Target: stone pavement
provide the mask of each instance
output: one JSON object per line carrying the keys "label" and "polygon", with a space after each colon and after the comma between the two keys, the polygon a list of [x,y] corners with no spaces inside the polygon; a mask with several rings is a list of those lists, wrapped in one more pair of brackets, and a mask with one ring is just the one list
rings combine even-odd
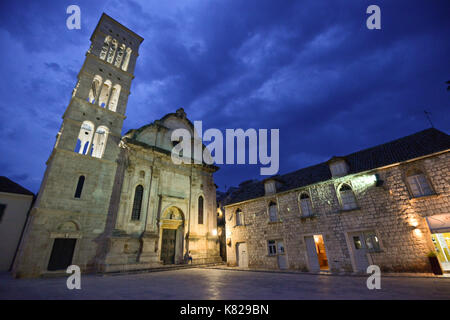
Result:
{"label": "stone pavement", "polygon": [[450,299],[450,278],[440,278],[382,277],[381,284],[381,290],[367,290],[365,277],[315,275],[308,274],[238,271],[210,268],[187,269],[135,274],[113,275],[86,275],[81,278],[81,290],[68,290],[66,286],[67,277],[57,278],[21,279],[14,279],[7,273],[0,273],[0,299],[187,299],[344,299]]}

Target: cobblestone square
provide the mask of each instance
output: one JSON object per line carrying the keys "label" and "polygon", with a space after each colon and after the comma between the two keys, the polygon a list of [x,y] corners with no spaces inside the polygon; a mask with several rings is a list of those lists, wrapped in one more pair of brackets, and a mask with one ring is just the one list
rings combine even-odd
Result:
{"label": "cobblestone square", "polygon": [[180,299],[184,300],[205,299],[230,299],[234,300],[265,299],[450,299],[450,278],[388,277],[381,277],[381,290],[368,290],[366,286],[367,277],[316,275],[227,270],[223,270],[207,268],[188,269],[112,276],[86,275],[81,277],[81,290],[69,290],[66,286],[67,277],[30,279],[14,279],[7,273],[0,274],[0,299]]}

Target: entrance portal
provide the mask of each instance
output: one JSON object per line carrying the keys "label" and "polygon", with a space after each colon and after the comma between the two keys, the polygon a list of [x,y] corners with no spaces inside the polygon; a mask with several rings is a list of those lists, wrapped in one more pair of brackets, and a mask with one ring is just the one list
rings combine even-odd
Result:
{"label": "entrance portal", "polygon": [[309,268],[311,272],[316,272],[322,270],[327,270],[329,269],[327,256],[323,238],[322,235],[315,235],[313,236],[305,237],[305,239],[307,250],[307,255],[309,264]]}
{"label": "entrance portal", "polygon": [[48,271],[64,270],[72,264],[72,260],[76,242],[76,239],[56,238],[58,239],[54,239],[54,242],[48,266]]}
{"label": "entrance portal", "polygon": [[184,216],[181,210],[176,207],[169,207],[164,212],[162,216],[160,233],[161,235],[160,260],[165,264],[176,264],[183,263],[184,259],[183,259],[184,237],[185,239],[184,230]]}
{"label": "entrance portal", "polygon": [[162,239],[161,250],[161,260],[162,260],[164,264],[174,264],[175,262],[175,250],[176,234],[176,230],[174,229],[163,229]]}

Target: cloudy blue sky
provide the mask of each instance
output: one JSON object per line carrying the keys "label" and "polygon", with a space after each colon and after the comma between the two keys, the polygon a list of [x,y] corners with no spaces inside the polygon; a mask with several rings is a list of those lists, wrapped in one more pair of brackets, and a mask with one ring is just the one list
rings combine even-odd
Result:
{"label": "cloudy blue sky", "polygon": [[[280,174],[329,159],[333,155],[343,155],[425,129],[429,126],[422,110],[430,111],[435,128],[450,133],[450,91],[446,90],[446,81],[450,79],[450,0],[421,1],[330,1],[197,0],[171,1],[76,1],[2,1],[0,5],[1,73],[0,98],[0,175],[5,175],[37,193],[52,147],[89,44],[89,38],[103,11],[145,38],[140,51],[123,132],[147,124],[182,106],[191,120],[202,120],[204,128],[280,128]],[[260,179],[259,166],[225,165],[214,176],[220,190],[248,179]],[[372,3],[381,7],[382,30],[367,30],[366,25],[366,9]],[[67,30],[66,25],[66,7],[75,3],[81,7],[81,30]]]}

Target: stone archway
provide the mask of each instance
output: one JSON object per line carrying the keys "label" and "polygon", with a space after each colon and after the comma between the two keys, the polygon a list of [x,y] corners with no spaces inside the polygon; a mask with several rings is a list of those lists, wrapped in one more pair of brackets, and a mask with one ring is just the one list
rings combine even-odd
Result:
{"label": "stone archway", "polygon": [[160,260],[165,264],[183,264],[184,234],[184,221],[185,221],[183,212],[178,207],[172,206],[164,210],[161,218],[160,231],[161,238],[160,255]]}

